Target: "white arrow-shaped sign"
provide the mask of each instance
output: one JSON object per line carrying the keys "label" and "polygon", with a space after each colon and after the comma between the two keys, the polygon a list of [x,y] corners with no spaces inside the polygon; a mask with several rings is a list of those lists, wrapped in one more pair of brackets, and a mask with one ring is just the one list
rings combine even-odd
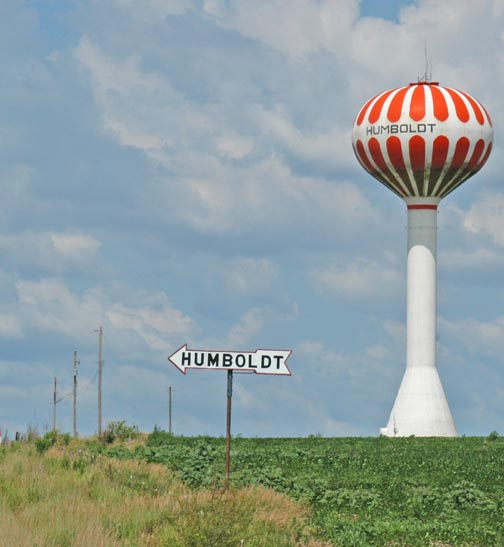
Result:
{"label": "white arrow-shaped sign", "polygon": [[185,374],[187,369],[228,370],[244,371],[259,374],[282,375],[292,375],[287,366],[287,361],[293,350],[275,350],[259,349],[253,352],[219,351],[197,350],[189,350],[186,344],[168,357],[169,361]]}

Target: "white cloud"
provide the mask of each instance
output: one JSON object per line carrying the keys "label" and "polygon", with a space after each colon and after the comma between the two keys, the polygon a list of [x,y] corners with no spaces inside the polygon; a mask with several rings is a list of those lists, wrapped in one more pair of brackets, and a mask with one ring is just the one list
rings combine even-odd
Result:
{"label": "white cloud", "polygon": [[425,71],[424,49],[427,44],[428,56],[432,59],[433,79],[445,85],[461,88],[473,94],[489,108],[497,127],[497,107],[502,117],[502,107],[493,99],[496,79],[502,80],[497,66],[502,66],[502,56],[494,46],[499,43],[502,29],[502,13],[495,13],[493,0],[475,3],[468,1],[448,0],[441,2],[430,0],[421,0],[401,9],[399,24],[376,18],[362,18],[357,21],[350,37],[351,51],[344,61],[349,73],[348,83],[354,95],[361,98],[363,92],[368,96],[396,85],[403,85],[422,76]]}
{"label": "white cloud", "polygon": [[248,345],[261,339],[261,335],[265,332],[268,334],[267,330],[272,323],[278,323],[293,322],[298,314],[298,307],[296,303],[292,303],[288,308],[281,310],[269,306],[255,307],[248,310],[240,316],[238,321],[228,329],[224,339],[215,340],[210,342],[210,347],[217,345],[226,349],[246,350],[247,349],[267,349],[259,342],[262,345],[252,348]]}
{"label": "white cloud", "polygon": [[387,320],[379,322],[387,334],[393,341],[393,345],[396,347],[405,345],[406,339],[406,324],[402,323],[392,320]]}
{"label": "white cloud", "polygon": [[367,299],[373,297],[383,297],[397,291],[398,287],[404,285],[404,275],[396,269],[388,265],[383,265],[363,259],[352,263],[338,262],[313,270],[310,275],[312,284],[318,291],[342,298],[356,299]]}
{"label": "white cloud", "polygon": [[224,16],[226,8],[224,0],[205,0],[203,4],[203,11],[215,17],[220,17]]}
{"label": "white cloud", "polygon": [[104,319],[104,310],[103,295],[100,289],[87,290],[82,296],[72,293],[67,287],[63,281],[56,279],[44,279],[36,282],[26,281],[19,281],[16,285],[23,321],[29,325],[43,332],[55,332],[64,334],[73,338],[81,336]]}
{"label": "white cloud", "polygon": [[157,23],[162,22],[165,17],[181,15],[190,10],[193,4],[192,0],[144,0],[140,3],[136,0],[112,0],[122,9],[126,9],[130,11],[132,15],[136,20],[151,23]]}
{"label": "white cloud", "polygon": [[217,138],[216,143],[218,151],[225,157],[237,160],[245,157],[252,151],[254,144],[252,139],[237,134],[230,133],[224,134]]}
{"label": "white cloud", "polygon": [[[172,306],[164,293],[139,295],[129,294],[127,288],[120,292],[126,303],[116,301],[116,291],[109,293],[103,286],[89,289],[80,294],[72,292],[63,281],[56,279],[44,279],[36,282],[21,281],[17,283],[18,300],[21,307],[18,319],[13,318],[25,325],[43,332],[61,333],[73,338],[80,338],[89,333],[99,325],[103,325],[109,339],[116,348],[125,348],[131,342],[132,334],[137,335],[152,351],[170,351],[173,339],[191,334],[195,329],[194,320]],[[149,300],[153,304],[140,307],[129,305],[127,301],[141,297],[146,304]]]}
{"label": "white cloud", "polygon": [[504,194],[498,193],[483,193],[480,197],[471,207],[467,213],[463,221],[464,228],[469,232],[475,234],[482,234],[490,237],[496,243],[501,246],[504,246]]}
{"label": "white cloud", "polygon": [[53,245],[57,252],[66,257],[73,258],[83,258],[90,254],[94,254],[100,247],[100,242],[91,236],[86,234],[70,233],[52,233],[51,238]]}
{"label": "white cloud", "polygon": [[371,359],[375,361],[379,361],[383,362],[385,359],[390,358],[390,350],[384,346],[379,344],[367,347],[365,350],[366,355]]}
{"label": "white cloud", "polygon": [[439,258],[438,263],[442,265],[443,270],[469,271],[480,270],[486,270],[494,268],[504,268],[504,254],[488,248],[479,248],[474,250],[462,250],[456,249],[443,251],[439,253]]}
{"label": "white cloud", "polygon": [[[116,138],[121,145],[138,148],[153,160],[172,170],[194,171],[195,165],[191,162],[187,163],[187,157],[176,158],[178,154],[187,150],[197,149],[203,156],[216,153],[224,158],[235,160],[248,156],[255,143],[248,135],[243,135],[237,127],[229,127],[228,120],[230,113],[226,106],[219,103],[200,103],[190,99],[174,88],[167,74],[160,71],[148,71],[142,68],[142,59],[137,55],[130,55],[125,59],[117,60],[104,54],[98,46],[88,38],[83,38],[75,51],[76,58],[89,75],[95,98],[102,111],[105,130]],[[217,163],[213,156],[210,161]]]}
{"label": "white cloud", "polygon": [[45,204],[33,194],[31,187],[33,177],[35,173],[33,168],[25,164],[15,164],[1,169],[1,186],[4,197],[3,205],[0,214],[0,219],[3,223],[7,222],[9,217],[12,212],[28,214],[36,214]]}
{"label": "white cloud", "polygon": [[21,323],[18,317],[12,314],[0,314],[0,337],[8,339],[15,338],[21,338],[23,333]]}
{"label": "white cloud", "polygon": [[219,25],[237,30],[245,36],[257,40],[289,57],[298,58],[326,49],[336,51],[346,45],[350,30],[358,15],[358,0],[340,0],[336,2],[329,0],[314,2],[307,0],[256,0],[252,3],[245,0],[238,0],[228,3],[214,0],[205,2],[203,10],[216,17]]}
{"label": "white cloud", "polygon": [[173,90],[168,82],[159,74],[143,72],[140,67],[140,60],[138,56],[130,56],[125,61],[115,62],[103,55],[101,51],[90,39],[84,37],[75,51],[76,58],[91,76],[91,83],[96,100],[103,110],[104,129],[114,135],[122,145],[131,146],[147,151],[163,148],[162,120],[166,118],[167,112],[177,111],[182,105],[183,98]]}
{"label": "white cloud", "polygon": [[332,182],[322,179],[297,176],[280,158],[274,156],[246,168],[230,168],[222,166],[203,176],[182,178],[177,184],[169,182],[166,190],[177,195],[176,200],[166,204],[172,212],[173,218],[206,233],[255,233],[261,236],[266,232],[269,237],[273,230],[278,235],[288,232],[292,238],[292,233],[312,233],[316,236],[322,232],[325,238],[328,233],[336,232],[335,237],[349,237],[346,231],[351,227],[357,231],[363,231],[367,225],[376,223],[378,216],[365,196],[355,185],[347,182]]}
{"label": "white cloud", "polygon": [[259,108],[255,116],[260,130],[275,141],[279,145],[284,147],[297,157],[318,164],[341,168],[352,168],[356,166],[351,146],[351,130],[350,126],[342,127],[335,125],[326,129],[316,131],[298,127],[294,124],[284,106],[278,105],[271,109]]}
{"label": "white cloud", "polygon": [[62,275],[74,270],[78,263],[81,273],[89,271],[93,268],[95,259],[101,243],[91,236],[83,233],[60,233],[31,230],[0,235],[0,249],[4,265],[11,267],[21,268],[26,271],[42,270],[46,276],[49,272],[53,275]]}
{"label": "white cloud", "polygon": [[278,271],[274,264],[269,260],[265,258],[237,257],[227,261],[223,275],[228,287],[239,293],[249,293],[263,290],[269,287],[278,276]]}
{"label": "white cloud", "polygon": [[113,327],[118,329],[136,332],[147,344],[152,350],[167,351],[173,348],[170,340],[174,337],[185,337],[190,335],[194,329],[194,324],[191,318],[166,303],[161,309],[141,308],[133,308],[115,303],[107,312],[107,317]]}
{"label": "white cloud", "polygon": [[[264,150],[259,156],[255,152],[255,142],[266,137],[299,159],[336,167],[355,168],[348,128],[342,129],[335,125],[327,129],[306,132],[297,127],[287,114],[276,107],[272,110],[249,104],[227,105],[222,97],[215,97],[212,103],[196,103],[175,90],[165,74],[142,70],[140,57],[131,57],[121,62],[108,57],[89,39],[83,39],[76,51],[77,58],[90,75],[95,97],[102,110],[105,127],[121,144],[140,149],[152,160],[169,170],[170,176],[157,189],[170,196],[169,200],[161,197],[159,205],[171,210],[170,218],[206,232],[236,232],[256,225],[273,226],[284,224],[286,219],[314,223],[305,217],[314,205],[320,210],[317,218],[331,224],[336,219],[346,222],[372,221],[377,216],[363,194],[351,183],[297,176],[281,155]],[[245,111],[245,131],[237,130],[235,116],[238,109]],[[253,154],[253,162],[246,165],[234,162]]]}
{"label": "white cloud", "polygon": [[325,372],[329,366],[332,374],[338,375],[338,372],[350,367],[352,365],[350,356],[341,351],[337,351],[327,348],[321,341],[306,340],[299,343],[295,350],[297,356],[300,357],[300,361],[305,363],[311,369],[315,369],[319,372]]}
{"label": "white cloud", "polygon": [[235,348],[239,349],[243,346],[249,343],[252,337],[262,331],[265,325],[272,315],[272,310],[268,308],[253,308],[244,313],[237,324],[230,328],[227,337],[226,346],[233,349]]}
{"label": "white cloud", "polygon": [[473,355],[485,355],[500,359],[504,352],[504,317],[500,316],[491,321],[482,321],[475,319],[469,319],[450,321],[443,318],[438,318],[439,329],[445,345],[450,343],[450,338],[456,341],[457,347],[463,347],[464,351],[468,351]]}
{"label": "white cloud", "polygon": [[397,361],[398,357],[394,348],[390,349],[377,344],[355,349],[351,351],[336,350],[322,342],[306,340],[298,344],[294,351],[298,365],[297,375],[301,376],[301,381],[331,381],[337,379],[340,385],[345,385],[347,389],[357,389],[369,392],[376,388],[376,385],[369,384],[369,378],[375,378],[375,382],[386,382],[396,374],[394,365]]}

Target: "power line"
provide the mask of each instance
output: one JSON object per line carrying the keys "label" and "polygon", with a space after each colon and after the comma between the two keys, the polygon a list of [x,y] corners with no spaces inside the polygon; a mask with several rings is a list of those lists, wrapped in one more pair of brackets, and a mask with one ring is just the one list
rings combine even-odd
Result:
{"label": "power line", "polygon": [[54,377],[53,388],[53,426],[52,430],[56,432],[56,405],[60,402],[65,399],[70,395],[68,394],[58,398],[57,395],[57,379],[58,378]]}

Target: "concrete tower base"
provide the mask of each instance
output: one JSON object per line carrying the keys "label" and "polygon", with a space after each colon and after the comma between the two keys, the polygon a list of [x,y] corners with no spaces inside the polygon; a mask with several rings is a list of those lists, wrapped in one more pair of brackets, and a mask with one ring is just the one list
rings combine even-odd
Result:
{"label": "concrete tower base", "polygon": [[456,437],[457,433],[439,376],[436,368],[432,366],[424,367],[410,367],[406,369],[401,385],[392,410],[387,426],[380,430],[380,434],[389,437],[397,436],[404,437],[413,435],[421,437]]}

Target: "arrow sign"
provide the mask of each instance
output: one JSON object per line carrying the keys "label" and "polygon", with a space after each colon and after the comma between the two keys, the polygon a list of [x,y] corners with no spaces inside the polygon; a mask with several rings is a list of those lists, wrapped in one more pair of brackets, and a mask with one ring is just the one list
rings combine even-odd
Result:
{"label": "arrow sign", "polygon": [[286,363],[293,350],[273,350],[259,349],[253,352],[189,350],[186,343],[174,353],[168,357],[169,361],[185,375],[187,369],[232,370],[251,372],[258,374],[281,375],[292,375]]}

